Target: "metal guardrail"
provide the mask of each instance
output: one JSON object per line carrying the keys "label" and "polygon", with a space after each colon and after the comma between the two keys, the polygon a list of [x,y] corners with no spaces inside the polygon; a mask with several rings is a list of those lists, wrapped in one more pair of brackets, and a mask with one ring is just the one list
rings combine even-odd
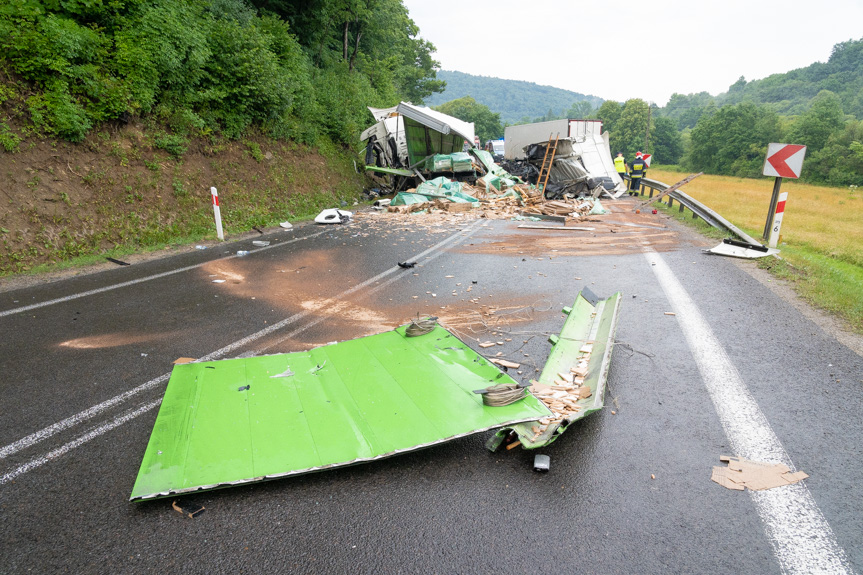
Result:
{"label": "metal guardrail", "polygon": [[[683,212],[686,207],[691,211],[693,218],[699,217],[713,227],[727,230],[749,244],[761,245],[761,242],[753,238],[729,222],[713,210],[689,196],[680,190],[674,190],[668,194],[666,204],[669,208],[673,206],[675,199],[679,204],[679,212]],[[670,185],[654,180],[643,178],[638,191],[642,196],[649,192],[648,198],[652,198],[655,193],[665,191]],[[627,175],[626,180],[631,180]]]}

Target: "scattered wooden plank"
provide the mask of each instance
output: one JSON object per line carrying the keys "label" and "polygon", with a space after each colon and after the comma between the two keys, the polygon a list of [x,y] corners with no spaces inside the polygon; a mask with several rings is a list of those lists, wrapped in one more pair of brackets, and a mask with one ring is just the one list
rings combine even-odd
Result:
{"label": "scattered wooden plank", "polygon": [[537,224],[521,224],[517,228],[532,229],[550,230],[565,231],[593,231],[596,229],[593,227],[561,226],[545,226]]}

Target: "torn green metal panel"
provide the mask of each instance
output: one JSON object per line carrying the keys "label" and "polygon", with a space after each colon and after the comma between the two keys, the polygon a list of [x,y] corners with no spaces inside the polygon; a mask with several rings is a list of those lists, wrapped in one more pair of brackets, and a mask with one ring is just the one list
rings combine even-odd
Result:
{"label": "torn green metal panel", "polygon": [[386,167],[370,166],[365,166],[366,171],[372,171],[382,173],[402,176],[407,177],[412,177],[415,175],[413,171],[405,169],[391,168]]}
{"label": "torn green metal panel", "polygon": [[130,498],[142,500],[272,479],[368,461],[437,444],[470,434],[545,417],[551,412],[531,394],[516,403],[505,407],[486,407],[472,390],[515,381],[439,325],[431,333],[416,337],[406,337],[405,328],[297,353],[175,365]]}
{"label": "torn green metal panel", "polygon": [[538,380],[541,385],[555,385],[559,373],[567,374],[585,354],[581,351],[586,344],[590,344],[591,349],[583,385],[590,389],[592,395],[577,402],[581,410],[568,416],[562,423],[549,425],[545,431],[538,435],[534,432],[532,423],[522,423],[500,431],[489,442],[489,447],[495,449],[510,430],[514,431],[525,448],[530,449],[542,447],[552,442],[572,423],[602,408],[604,404],[604,394],[614,341],[614,335],[618,318],[621,295],[620,291],[605,299],[599,299],[586,287],[579,293],[573,306],[563,310],[568,316],[559,336],[552,336],[549,340],[553,346],[548,359]]}

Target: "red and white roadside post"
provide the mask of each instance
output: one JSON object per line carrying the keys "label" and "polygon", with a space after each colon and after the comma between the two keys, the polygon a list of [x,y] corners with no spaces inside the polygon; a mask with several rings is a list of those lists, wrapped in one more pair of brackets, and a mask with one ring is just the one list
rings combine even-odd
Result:
{"label": "red and white roadside post", "polygon": [[211,191],[214,213],[218,239],[224,241],[224,237],[221,216],[217,189],[215,187],[211,187]]}
{"label": "red and white roadside post", "polygon": [[763,176],[775,176],[775,181],[769,209],[763,235],[763,239],[767,240],[769,247],[775,248],[779,241],[781,225],[785,209],[788,193],[779,193],[783,177],[794,178],[799,178],[807,146],[789,144],[769,143],[768,150],[763,170]]}

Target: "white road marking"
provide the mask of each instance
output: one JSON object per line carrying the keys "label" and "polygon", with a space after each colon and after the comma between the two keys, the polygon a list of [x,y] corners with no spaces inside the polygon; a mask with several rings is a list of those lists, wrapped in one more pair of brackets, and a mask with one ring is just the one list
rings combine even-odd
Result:
{"label": "white road marking", "polygon": [[[38,431],[0,449],[0,459],[4,458],[36,444],[64,430],[68,429],[88,420],[110,408],[123,402],[136,395],[153,388],[169,379],[171,373],[167,373]],[[208,361],[219,358],[302,319],[312,314],[312,311],[306,310],[293,315],[264,329],[236,341],[199,359],[199,361]],[[450,236],[428,249],[412,257],[407,261],[417,261],[436,251],[435,257],[444,253],[443,249],[468,237],[480,228],[478,219],[474,224]],[[395,266],[329,299],[328,302],[337,302],[395,273],[406,270]],[[319,318],[290,333],[288,338],[321,322],[325,318]],[[390,280],[372,288],[368,291],[376,291],[385,287],[401,276],[397,276]]]}
{"label": "white road marking", "polygon": [[[734,452],[738,456],[759,461],[783,463],[793,470],[794,465],[745,383],[696,305],[659,254],[646,251],[645,256],[665,293],[691,350],[694,359]],[[761,518],[783,572],[791,574],[832,574],[853,573],[848,557],[836,540],[831,528],[808,489],[803,483],[749,493]]]}
{"label": "white road marking", "polygon": [[[169,271],[91,290],[25,306],[20,307],[0,312],[0,317],[8,316],[93,295],[169,276],[202,267],[214,262],[240,257],[236,254]],[[287,245],[299,241],[313,238],[326,232],[327,229],[307,236],[300,237],[256,249],[249,250],[249,255],[263,251]]]}
{"label": "white road marking", "polygon": [[64,455],[73,449],[143,414],[160,405],[162,398],[150,402],[136,409],[116,417],[110,422],[94,429],[54,450],[49,452],[43,456],[35,458],[12,471],[0,476],[0,485],[4,485],[17,477]]}

